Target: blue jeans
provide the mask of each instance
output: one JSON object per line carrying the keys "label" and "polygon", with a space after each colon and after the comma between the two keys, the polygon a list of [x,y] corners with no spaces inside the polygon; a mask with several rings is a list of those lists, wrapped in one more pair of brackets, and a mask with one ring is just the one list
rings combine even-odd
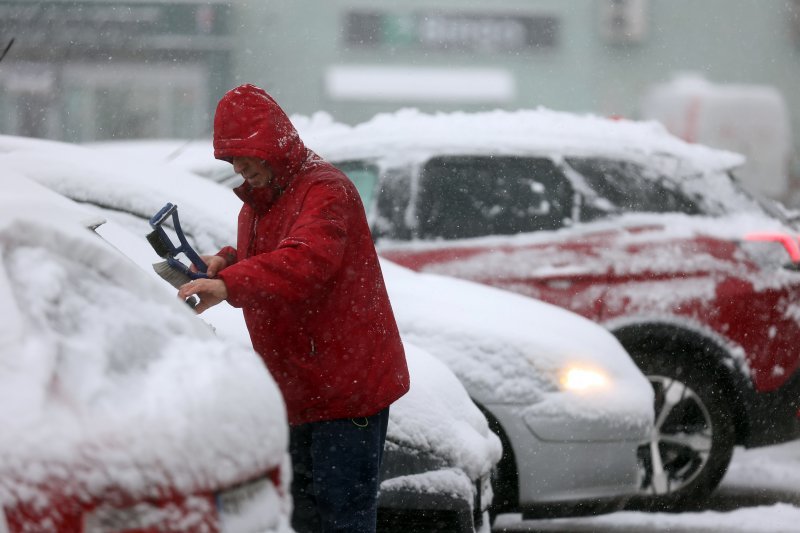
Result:
{"label": "blue jeans", "polygon": [[337,532],[360,533],[374,533],[376,529],[377,505],[381,464],[389,417],[389,407],[374,415],[355,419],[340,419],[316,422],[290,427],[290,452],[293,470],[292,493],[294,508],[291,525],[297,533],[328,533]]}

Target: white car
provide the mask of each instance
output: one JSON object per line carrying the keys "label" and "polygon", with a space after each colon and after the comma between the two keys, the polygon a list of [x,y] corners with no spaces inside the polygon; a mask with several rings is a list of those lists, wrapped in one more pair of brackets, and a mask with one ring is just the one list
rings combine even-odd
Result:
{"label": "white car", "polygon": [[4,166],[0,178],[0,289],[3,317],[0,321],[0,532],[38,531],[66,532],[211,530],[227,532],[289,532],[291,470],[287,452],[288,430],[284,404],[276,385],[254,351],[219,338],[185,306],[164,294],[162,287],[87,228],[98,218],[89,211]]}
{"label": "white car", "polygon": [[[413,528],[428,529],[436,523],[448,531],[464,532],[488,529],[488,508],[492,498],[490,475],[500,459],[502,451],[500,440],[489,428],[486,418],[474,404],[460,382],[448,368],[421,348],[405,342],[412,383],[411,390],[391,407],[379,506],[379,519],[384,531]],[[88,148],[52,142],[0,136],[0,163],[4,168],[15,169],[92,210],[107,222],[95,228],[96,233],[157,279],[164,294],[175,298],[175,289],[156,277],[150,264],[161,261],[144,238],[151,229],[147,220],[167,202],[178,204],[181,224],[192,244],[199,251],[215,250],[234,239],[239,202],[228,189],[196,176],[168,170],[159,165],[139,164],[106,156]],[[201,315],[214,327],[220,337],[250,346],[240,311],[221,304]]]}
{"label": "white car", "polygon": [[[637,455],[640,446],[651,438],[654,416],[652,387],[616,339],[605,329],[573,313],[530,298],[468,282],[437,276],[416,274],[383,259],[384,276],[403,337],[443,360],[460,379],[475,402],[481,407],[504,444],[504,455],[495,473],[493,512],[520,511],[531,517],[594,513],[618,509],[638,490],[645,475]],[[313,150],[317,139],[337,138],[338,133],[347,134],[348,128],[331,122],[324,114],[310,118],[292,117],[302,137]],[[205,152],[198,141],[192,144],[193,156],[172,160],[170,164],[209,176],[223,176],[207,141]],[[124,143],[102,147],[110,153],[130,158],[134,152],[143,160],[155,144]],[[163,147],[150,156],[159,160],[167,150]],[[227,180],[228,186],[241,184],[240,176]],[[358,176],[350,174],[358,186]]]}

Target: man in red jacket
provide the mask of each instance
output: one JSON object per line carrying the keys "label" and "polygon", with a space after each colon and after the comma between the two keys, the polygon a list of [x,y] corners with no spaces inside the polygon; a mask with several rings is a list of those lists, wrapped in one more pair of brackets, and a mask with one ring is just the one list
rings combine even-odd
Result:
{"label": "man in red jacket", "polygon": [[292,488],[295,509],[291,525],[299,532],[312,531],[370,532],[375,530],[380,467],[390,405],[409,390],[409,376],[404,353],[359,193],[345,175],[306,147],[281,107],[263,89],[247,84],[227,92],[218,104],[214,120],[214,157],[230,162],[245,182],[234,191],[244,203],[239,214],[237,248],[225,247],[214,256],[205,256],[209,277],[180,287],[179,297],[199,296],[198,313],[224,300],[242,309],[254,348],[263,359],[284,395],[290,426],[290,448],[294,473]]}

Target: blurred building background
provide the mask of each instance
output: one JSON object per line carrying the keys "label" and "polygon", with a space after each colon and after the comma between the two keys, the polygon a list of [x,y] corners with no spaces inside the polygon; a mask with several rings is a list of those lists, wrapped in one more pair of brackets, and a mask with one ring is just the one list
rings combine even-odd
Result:
{"label": "blurred building background", "polygon": [[[354,123],[380,112],[411,106],[427,111],[506,109],[542,106],[563,110],[642,119],[657,111],[673,118],[670,127],[684,137],[742,151],[761,150],[759,145],[787,146],[773,154],[786,180],[769,178],[768,194],[781,197],[800,177],[800,149],[796,133],[800,127],[800,0],[495,0],[405,0],[401,2],[381,0],[0,0],[0,50],[15,39],[0,67],[0,132],[80,142],[116,138],[163,137],[191,138],[209,135],[214,105],[225,89],[250,81],[268,89],[289,113],[309,114],[324,109],[340,121]],[[685,90],[687,77],[707,85],[705,93],[674,98],[671,110],[653,103],[652,95],[675,82]],[[725,123],[740,108],[761,122]],[[724,106],[708,103],[721,93],[727,100]]]}

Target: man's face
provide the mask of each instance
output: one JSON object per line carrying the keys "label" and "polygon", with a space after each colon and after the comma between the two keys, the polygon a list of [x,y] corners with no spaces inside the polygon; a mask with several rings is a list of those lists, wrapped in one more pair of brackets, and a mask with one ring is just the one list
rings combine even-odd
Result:
{"label": "man's face", "polygon": [[254,157],[243,157],[239,156],[232,159],[233,168],[235,173],[240,174],[252,188],[259,188],[267,186],[272,181],[273,175],[271,170],[264,160]]}

